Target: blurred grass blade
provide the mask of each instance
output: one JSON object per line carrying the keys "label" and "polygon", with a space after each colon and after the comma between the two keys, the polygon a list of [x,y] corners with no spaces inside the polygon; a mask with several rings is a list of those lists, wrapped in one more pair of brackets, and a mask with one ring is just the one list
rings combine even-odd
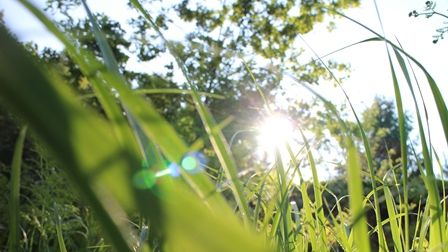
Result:
{"label": "blurred grass blade", "polygon": [[[122,232],[122,228],[118,228],[120,218],[113,218],[114,213],[106,210],[97,190],[104,190],[104,185],[110,182],[107,193],[115,195],[122,200],[126,207],[131,208],[136,204],[128,197],[130,188],[129,179],[116,180],[117,177],[129,178],[128,172],[120,168],[124,165],[131,167],[136,163],[130,163],[124,159],[128,154],[119,149],[109,133],[109,128],[106,123],[84,109],[73,100],[73,95],[62,85],[54,85],[32,62],[22,47],[19,46],[2,26],[0,32],[0,96],[14,111],[23,116],[36,133],[45,142],[56,155],[63,165],[69,177],[76,185],[82,197],[89,203],[103,227],[106,235],[119,251],[130,251],[125,237],[130,234],[129,230]],[[107,166],[107,173],[100,173]],[[111,157],[115,159],[111,162]]]}
{"label": "blurred grass blade", "polygon": [[307,156],[311,171],[313,180],[314,202],[315,211],[317,212],[316,219],[316,232],[321,240],[320,245],[325,246],[318,249],[322,251],[327,245],[327,238],[325,234],[325,229],[326,219],[324,215],[324,210],[322,200],[322,193],[319,180],[316,166],[313,154],[307,139],[304,134],[302,129],[299,128],[300,133],[305,145],[307,152]]}
{"label": "blurred grass blade", "polygon": [[350,209],[351,215],[353,219],[352,227],[353,239],[355,245],[358,251],[366,252],[370,251],[370,246],[369,237],[367,229],[367,222],[365,216],[363,204],[363,192],[362,188],[361,175],[361,168],[358,154],[351,140],[347,139],[347,148],[348,156],[347,160],[348,170],[348,174],[347,181],[349,189],[350,201]]}
{"label": "blurred grass blade", "polygon": [[396,205],[393,201],[392,193],[391,193],[389,188],[386,185],[383,190],[384,190],[384,195],[385,197],[387,210],[389,218],[390,227],[392,234],[392,238],[394,243],[394,247],[395,251],[406,251],[403,249],[401,237],[402,233],[399,227],[397,213],[396,209]]}
{"label": "blurred grass blade", "polygon": [[241,224],[241,220],[235,217],[235,214],[229,212],[224,209],[214,209],[214,212],[210,211],[194,195],[190,190],[186,190],[185,186],[180,185],[168,187],[163,199],[167,218],[166,224],[169,231],[171,235],[167,236],[165,251],[224,252],[245,251],[268,252],[275,251],[267,243],[264,237],[246,228]]}
{"label": "blurred grass blade", "polygon": [[[160,94],[163,95],[169,94],[186,95],[191,95],[191,91],[189,90],[173,88],[154,88],[150,89],[143,88],[139,89],[136,89],[132,91],[137,94],[154,95]],[[213,98],[218,99],[224,99],[225,97],[221,95],[212,93],[202,92],[198,92],[199,95]],[[80,96],[80,99],[85,99],[94,97],[97,95],[94,93],[90,94],[88,94]]]}
{"label": "blurred grass blade", "polygon": [[304,227],[307,231],[307,235],[313,251],[320,251],[319,243],[318,241],[315,223],[313,216],[313,212],[311,208],[311,201],[308,195],[307,190],[307,185],[305,182],[300,185],[300,189],[302,197],[303,203],[303,207],[305,210],[305,214],[303,219]]}
{"label": "blurred grass blade", "polygon": [[9,251],[19,251],[19,234],[20,224],[19,220],[20,206],[20,181],[23,149],[26,136],[27,127],[25,125],[20,131],[19,135],[17,139],[14,151],[11,167],[10,195],[9,202],[9,230],[8,245]]}
{"label": "blurred grass blade", "polygon": [[57,233],[57,238],[59,249],[60,252],[67,252],[67,251],[64,240],[62,232],[62,229],[61,218],[58,214],[57,219],[56,229]]}
{"label": "blurred grass blade", "polygon": [[[141,98],[135,96],[126,84],[121,76],[104,70],[104,66],[97,59],[93,54],[82,48],[77,48],[72,44],[70,39],[58,29],[56,25],[49,20],[39,9],[25,0],[18,0],[51,31],[64,45],[67,51],[74,61],[80,68],[84,75],[88,76],[94,81],[99,83],[93,86],[100,87],[105,82],[120,93],[120,99],[125,102],[129,108],[133,108],[134,116],[140,121],[146,122],[140,124],[145,132],[157,143],[163,151],[171,160],[176,161],[180,160],[183,154],[186,152],[187,148],[181,139],[177,135],[172,128],[155,110],[152,106]],[[104,97],[108,98],[107,93],[108,91],[103,88],[105,93]]]}

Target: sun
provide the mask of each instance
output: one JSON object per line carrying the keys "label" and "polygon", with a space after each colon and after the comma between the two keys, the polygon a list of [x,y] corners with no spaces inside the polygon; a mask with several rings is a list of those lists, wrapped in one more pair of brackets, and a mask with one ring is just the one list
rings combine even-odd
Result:
{"label": "sun", "polygon": [[266,153],[271,154],[278,150],[282,149],[290,142],[294,135],[294,130],[291,121],[286,117],[280,114],[273,114],[264,120],[258,128],[258,137],[257,135],[258,148],[261,153],[260,154]]}

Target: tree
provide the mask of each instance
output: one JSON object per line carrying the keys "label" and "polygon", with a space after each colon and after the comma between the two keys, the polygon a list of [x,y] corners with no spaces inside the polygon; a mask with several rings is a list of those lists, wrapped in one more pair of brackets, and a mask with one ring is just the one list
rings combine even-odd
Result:
{"label": "tree", "polygon": [[[360,114],[360,122],[366,135],[370,145],[374,168],[377,176],[382,177],[392,168],[399,174],[401,161],[400,136],[398,119],[394,102],[383,97],[376,97],[370,106]],[[294,112],[296,119],[298,117],[304,128],[310,129],[316,136],[316,141],[321,143],[317,146],[323,150],[335,149],[333,138],[341,147],[346,146],[342,135],[347,134],[352,135],[356,145],[361,152],[363,167],[367,170],[367,163],[364,146],[357,122],[349,121],[345,122],[346,129],[343,128],[335,115],[324,107],[316,107],[313,111],[308,104],[299,103],[291,107]],[[415,159],[412,155],[408,155],[410,160],[408,162],[410,172],[416,171],[416,166]],[[405,123],[406,132],[409,134],[412,130],[411,120],[407,115]],[[347,108],[343,104],[339,109],[342,118],[348,118]],[[344,175],[346,169],[345,164],[339,164],[337,169],[341,175]],[[413,153],[408,144],[409,148],[408,153]],[[338,154],[343,156],[343,153]]]}
{"label": "tree", "polygon": [[[395,109],[395,104],[393,102],[377,96],[371,106],[362,113],[363,119],[362,123],[371,147],[372,154],[374,165],[377,169],[377,175],[381,177],[384,176],[389,169],[397,167],[401,163],[400,132],[398,122],[398,118]],[[411,132],[412,128],[409,117],[406,117],[405,128],[407,133]],[[409,148],[408,153],[412,153],[411,149]],[[401,171],[398,168],[396,172]],[[415,169],[413,166],[410,170]]]}

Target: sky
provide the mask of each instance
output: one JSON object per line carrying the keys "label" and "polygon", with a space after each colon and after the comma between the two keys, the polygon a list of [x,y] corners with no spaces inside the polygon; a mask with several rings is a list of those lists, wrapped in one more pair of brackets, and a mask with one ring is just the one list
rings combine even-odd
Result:
{"label": "sky", "polygon": [[[393,41],[399,40],[406,51],[424,65],[437,83],[446,101],[448,101],[448,75],[446,71],[446,64],[448,53],[448,39],[441,40],[436,44],[432,43],[432,37],[441,26],[448,20],[435,16],[431,18],[419,17],[409,17],[408,13],[413,10],[423,11],[426,0],[378,0],[377,5],[383,25],[386,37]],[[369,42],[342,50],[326,58],[342,63],[349,63],[351,67],[350,78],[344,81],[343,85],[356,109],[359,114],[372,103],[374,97],[378,95],[393,98],[393,87],[390,69],[385,44],[381,42]],[[303,36],[304,40],[320,56],[357,42],[374,36],[364,29],[344,18],[335,18],[336,28],[331,34],[326,30],[326,24],[317,25],[311,32]],[[4,16],[7,26],[17,35],[20,40],[37,42],[40,46],[48,46],[56,48],[62,48],[61,44],[56,41],[35,19],[14,0],[0,0],[0,10],[4,9]],[[421,71],[417,71],[417,75],[420,82],[425,99],[428,103],[430,129],[434,147],[443,155],[448,155],[448,150],[434,103],[432,102],[430,90]],[[343,11],[346,15],[357,20],[378,32],[382,31],[373,0],[363,0],[359,8],[354,8]],[[123,1],[102,0],[87,1],[93,12],[103,12],[118,20],[126,20],[132,13]],[[346,102],[340,90],[332,87],[332,84],[321,84],[317,89],[323,96],[337,104]],[[290,95],[298,98],[309,97],[309,93],[291,82],[284,85],[290,85]],[[414,107],[408,91],[404,91],[404,108],[414,114]],[[441,12],[448,13],[448,1],[438,1],[436,9]],[[301,40],[297,40],[297,46],[304,48],[309,57],[314,57],[310,49]],[[182,28],[178,26],[178,31],[166,34],[168,38],[178,36],[178,32],[182,32]],[[135,67],[143,69],[157,66],[138,64],[134,62]],[[407,90],[403,76],[399,75],[399,80],[403,86],[402,90]],[[38,6],[43,7],[45,0],[34,0]]]}

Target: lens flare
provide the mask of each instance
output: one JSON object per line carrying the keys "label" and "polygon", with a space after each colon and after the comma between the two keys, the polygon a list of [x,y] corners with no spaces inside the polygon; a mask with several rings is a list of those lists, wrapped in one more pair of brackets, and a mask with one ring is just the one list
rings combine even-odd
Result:
{"label": "lens flare", "polygon": [[191,174],[195,174],[201,172],[203,168],[207,161],[206,156],[199,152],[189,152],[181,159],[180,166],[176,163],[172,162],[170,163],[167,159],[165,162],[165,169],[155,172],[149,169],[148,160],[142,160],[142,169],[133,176],[133,183],[137,188],[142,189],[150,189],[155,185],[158,178],[163,177],[169,175],[174,178],[179,177],[180,175],[180,169],[183,168],[187,172]]}
{"label": "lens flare", "polygon": [[190,156],[188,156],[183,159],[181,164],[183,168],[187,171],[191,171],[195,169],[196,169],[197,165],[198,167],[197,161],[194,157]]}
{"label": "lens flare", "polygon": [[168,167],[168,168],[170,171],[170,175],[173,177],[179,177],[180,175],[180,170],[179,166],[175,163],[171,163]]}
{"label": "lens flare", "polygon": [[182,158],[181,163],[181,167],[189,173],[194,174],[202,171],[203,167],[206,163],[206,158],[202,153],[198,152],[191,152],[189,153],[188,153]]}
{"label": "lens flare", "polygon": [[133,180],[134,185],[138,188],[141,189],[146,189],[151,188],[155,185],[156,181],[156,176],[152,171],[148,170],[142,170],[140,171],[134,175]]}

